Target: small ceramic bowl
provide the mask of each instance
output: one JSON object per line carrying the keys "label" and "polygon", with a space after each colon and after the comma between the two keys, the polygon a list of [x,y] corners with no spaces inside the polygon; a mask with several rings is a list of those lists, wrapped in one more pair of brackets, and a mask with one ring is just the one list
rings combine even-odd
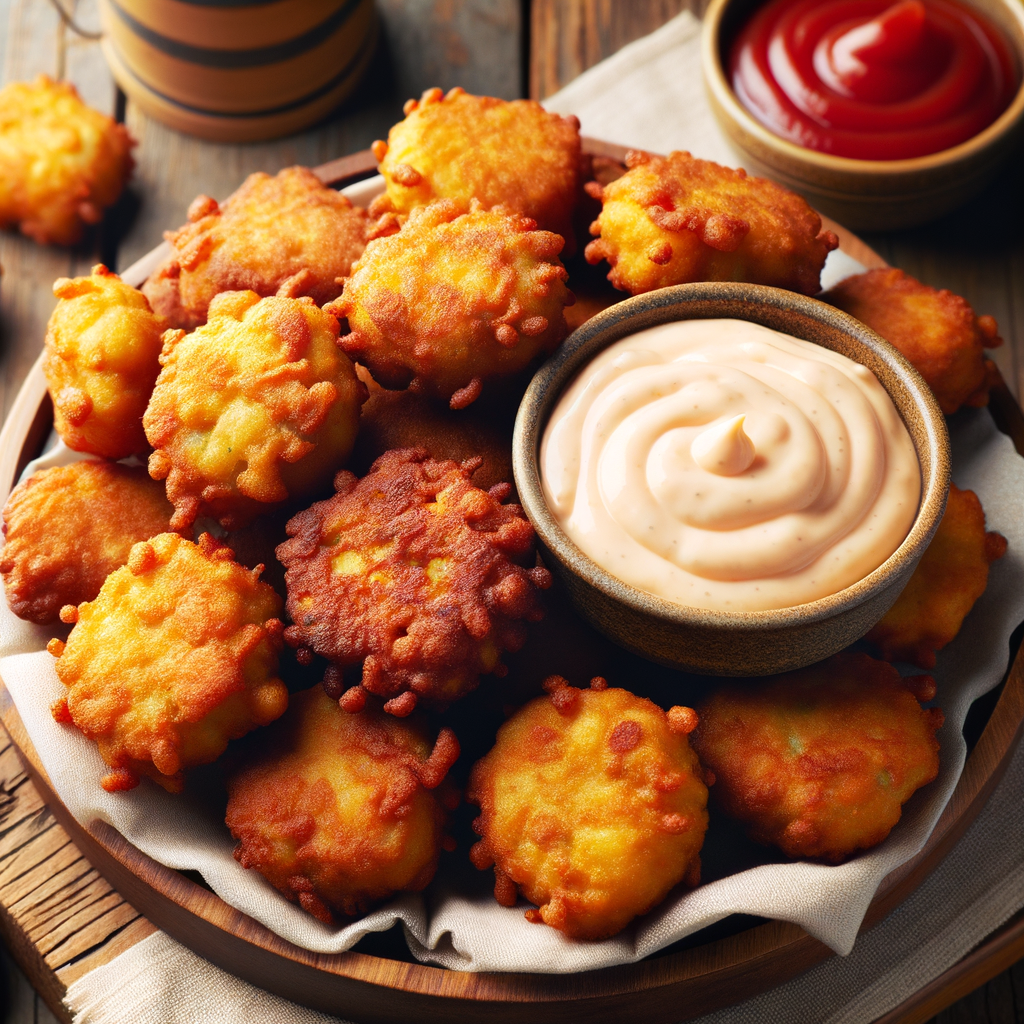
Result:
{"label": "small ceramic bowl", "polygon": [[[966,142],[941,152],[917,158],[889,161],[859,160],[823,154],[782,139],[760,123],[739,103],[724,70],[732,41],[762,0],[712,0],[704,19],[702,47],[703,72],[711,109],[731,144],[739,151],[748,169],[779,182],[804,196],[814,208],[855,230],[886,230],[917,225],[937,218],[980,192],[1011,154],[1024,132],[1024,79],[1009,107],[993,124]],[[962,0],[1003,29],[1017,58],[1018,74],[1024,62],[1024,5],[1018,0]]]}
{"label": "small ceramic bowl", "polygon": [[[577,610],[610,639],[645,658],[683,670],[723,676],[765,675],[801,667],[822,660],[863,636],[887,611],[903,589],[933,535],[945,507],[950,471],[949,442],[943,415],[922,377],[897,351],[859,321],[815,299],[765,286],[717,282],[680,285],[627,299],[585,322],[535,375],[520,406],[513,439],[513,468],[520,499],[537,532],[546,564],[560,578]],[[834,350],[870,368],[885,388],[909,430],[922,470],[922,496],[917,516],[905,541],[881,566],[859,582],[831,596],[790,608],[746,613],[720,612],[684,606],[631,587],[597,565],[568,538],[546,505],[541,483],[538,456],[543,431],[560,395],[582,367],[612,343],[628,335],[671,321],[720,318],[747,320]]]}

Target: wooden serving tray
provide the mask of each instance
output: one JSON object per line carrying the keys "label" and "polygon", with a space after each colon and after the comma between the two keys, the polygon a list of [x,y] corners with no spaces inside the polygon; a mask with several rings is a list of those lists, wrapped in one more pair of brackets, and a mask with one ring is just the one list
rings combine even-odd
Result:
{"label": "wooden serving tray", "polygon": [[[354,1020],[372,1022],[414,1018],[427,1024],[526,1022],[642,1020],[651,1024],[670,1024],[734,1004],[787,981],[832,955],[831,950],[797,925],[770,921],[728,937],[632,964],[575,974],[473,973],[448,970],[355,952],[320,954],[294,946],[183,875],[150,859],[105,822],[78,823],[56,796],[13,704],[2,717],[29,775],[56,818],[95,867],[138,910],[167,933],[218,966],[258,986],[299,1003]],[[951,850],[976,817],[1003,774],[1024,727],[1024,657],[1018,651],[990,717],[929,840],[918,855],[883,879],[860,930],[870,929],[906,899]],[[5,499],[27,463],[39,453],[52,425],[52,410],[39,359],[29,373],[0,436],[0,493]],[[998,426],[1024,455],[1024,415],[1002,380],[992,392],[990,409]],[[326,184],[342,186],[374,173],[377,162],[367,150],[314,169]],[[839,235],[842,250],[869,268],[887,264],[854,234],[827,220],[825,224]],[[140,285],[167,251],[160,245],[122,275],[130,283]],[[623,159],[624,148],[593,140],[584,140],[588,154]]]}

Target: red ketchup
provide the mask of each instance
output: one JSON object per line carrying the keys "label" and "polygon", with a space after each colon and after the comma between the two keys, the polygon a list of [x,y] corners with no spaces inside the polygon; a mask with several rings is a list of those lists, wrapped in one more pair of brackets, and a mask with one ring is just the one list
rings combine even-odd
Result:
{"label": "red ketchup", "polygon": [[736,96],[754,117],[776,134],[799,145],[833,155],[870,160],[895,160],[932,154],[964,142],[991,124],[1007,108],[1017,89],[1018,73],[1007,42],[999,29],[974,10],[952,0],[799,0],[771,0],[745,25],[730,54],[730,76]]}

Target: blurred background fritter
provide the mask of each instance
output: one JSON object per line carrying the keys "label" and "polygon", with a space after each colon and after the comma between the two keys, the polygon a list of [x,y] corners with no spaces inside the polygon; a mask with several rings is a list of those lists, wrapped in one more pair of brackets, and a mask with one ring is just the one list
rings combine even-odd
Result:
{"label": "blurred background fritter", "polygon": [[97,264],[89,277],[59,278],[52,287],[58,302],[47,327],[43,368],[54,407],[54,427],[70,448],[116,460],[150,450],[141,421],[159,373],[163,331],[169,326],[164,318],[153,313],[145,296],[102,265]]}
{"label": "blurred background fritter", "polygon": [[124,126],[84,104],[73,85],[41,75],[32,83],[12,82],[0,90],[0,227],[14,226],[37,242],[71,246],[81,239],[85,226],[100,222],[104,210],[117,200],[134,167],[131,151],[134,142]]}
{"label": "blurred background fritter", "polygon": [[676,151],[665,158],[632,151],[627,157],[628,173],[603,186],[595,180],[586,185],[588,193],[602,200],[602,211],[589,230],[598,237],[585,248],[588,262],[595,264],[605,259],[611,267],[608,278],[616,288],[636,294],[671,285],[699,281],[740,281],[775,286],[813,295],[820,289],[820,272],[829,252],[839,245],[835,234],[822,228],[821,219],[802,198],[775,183]]}
{"label": "blurred background fritter", "polygon": [[[423,450],[399,450],[383,455],[361,481],[348,472],[338,474],[336,495],[295,516],[287,525],[289,537],[276,551],[286,569],[287,607],[293,623],[285,633],[289,642],[326,657],[342,668],[363,662],[361,684],[342,695],[343,707],[361,709],[367,691],[387,698],[386,711],[400,716],[409,714],[421,698],[443,706],[475,688],[482,673],[504,674],[502,652],[519,650],[526,638],[526,623],[543,617],[538,591],[550,585],[550,573],[534,567],[534,531],[518,506],[500,504],[508,485],[485,492],[468,482],[475,465],[431,460]],[[338,675],[332,672],[329,690],[338,693]]]}
{"label": "blurred background fritter", "polygon": [[621,689],[609,689],[603,677],[593,680],[588,691],[570,687],[562,677],[552,676],[544,684],[549,696],[537,698],[518,711],[499,729],[495,747],[473,767],[466,799],[479,804],[482,812],[472,827],[483,838],[471,849],[470,858],[479,869],[495,866],[495,897],[502,905],[515,906],[517,890],[540,909],[527,911],[527,919],[554,927],[577,939],[601,939],[617,933],[635,917],[653,908],[680,882],[692,887],[699,883],[701,848],[708,822],[706,777],[686,738],[697,722],[692,708],[672,707],[667,713],[652,702]]}
{"label": "blurred background fritter", "polygon": [[168,332],[160,359],[163,368],[143,419],[148,439],[156,450],[149,460],[150,475],[166,481],[167,493],[175,508],[174,529],[186,528],[201,514],[216,518],[227,530],[242,526],[269,505],[312,492],[328,483],[350,454],[358,426],[359,409],[367,394],[349,359],[339,348],[337,319],[317,308],[310,298],[261,297],[250,291],[222,293],[211,306],[209,322],[188,335],[183,331]]}
{"label": "blurred background fritter", "polygon": [[15,488],[3,509],[4,546],[0,555],[0,570],[9,607],[18,617],[42,624],[56,621],[61,607],[95,599],[106,577],[126,562],[133,544],[167,531],[173,510],[160,483],[151,480],[143,468],[85,459],[68,466],[39,470]]}
{"label": "blurred background fritter", "polygon": [[56,658],[56,670],[68,693],[52,708],[55,720],[73,725],[97,744],[102,758],[113,769],[100,782],[108,792],[133,788],[146,775],[172,793],[184,787],[184,769],[216,760],[232,740],[279,717],[287,709],[288,691],[277,675],[278,655],[282,645],[281,601],[271,587],[233,560],[231,550],[204,534],[197,545],[169,532],[133,546],[127,564],[108,576],[96,600],[62,610],[62,620],[75,623],[66,644],[52,639],[48,648]]}
{"label": "blurred background fritter", "polygon": [[367,211],[353,206],[347,197],[324,185],[308,168],[291,166],[273,176],[263,173],[252,174],[222,206],[209,196],[198,196],[189,207],[187,225],[166,234],[173,251],[142,287],[157,311],[168,317],[174,327],[190,330],[206,322],[208,307],[214,296],[224,291],[253,290],[261,296],[280,295],[290,297],[311,296],[319,306],[341,294],[339,279],[345,277],[365,246],[368,224]]}
{"label": "blurred background fritter", "polygon": [[939,745],[934,735],[944,720],[938,708],[922,709],[920,702],[935,697],[935,683],[928,675],[903,679],[893,666],[859,653],[844,652],[809,668],[777,676],[720,685],[697,710],[700,721],[692,741],[702,763],[715,774],[714,801],[726,814],[744,823],[754,841],[778,847],[791,857],[821,859],[834,864],[883,841],[899,819],[902,806],[917,789],[935,779],[939,766]]}
{"label": "blurred background fritter", "polygon": [[288,898],[325,923],[333,924],[334,914],[356,916],[398,891],[421,891],[434,875],[442,845],[451,846],[444,836],[446,813],[459,798],[453,788],[442,784],[448,769],[458,756],[459,747],[452,731],[445,728],[432,746],[422,721],[397,720],[374,709],[348,715],[317,686],[292,697],[288,713],[249,749],[256,755],[229,779],[226,823],[238,842],[234,855],[243,867],[256,870]]}

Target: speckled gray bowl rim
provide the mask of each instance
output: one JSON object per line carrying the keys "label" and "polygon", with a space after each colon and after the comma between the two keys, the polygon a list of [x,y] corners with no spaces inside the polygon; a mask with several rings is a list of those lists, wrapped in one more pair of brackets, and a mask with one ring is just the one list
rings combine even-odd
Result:
{"label": "speckled gray bowl rim", "polygon": [[[722,631],[783,629],[823,622],[859,605],[890,584],[892,575],[909,559],[916,559],[929,544],[944,511],[950,476],[950,446],[945,420],[932,393],[916,369],[898,351],[860,321],[819,300],[778,288],[729,282],[703,282],[669,287],[626,299],[595,315],[574,331],[550,359],[536,372],[524,395],[515,422],[512,451],[513,472],[521,503],[541,541],[562,564],[590,586],[641,614],[675,624]],[[800,313],[830,328],[840,330],[865,350],[865,366],[876,359],[890,366],[921,414],[928,472],[916,432],[893,400],[914,442],[922,472],[922,495],[912,528],[897,550],[879,567],[852,586],[814,601],[779,609],[747,612],[727,612],[683,606],[629,585],[597,565],[570,540],[550,512],[542,491],[538,457],[543,430],[559,397],[581,369],[608,346],[630,334],[671,321],[710,318],[678,316],[679,307],[698,302],[723,304],[721,317],[761,323],[753,313],[762,308]]]}

